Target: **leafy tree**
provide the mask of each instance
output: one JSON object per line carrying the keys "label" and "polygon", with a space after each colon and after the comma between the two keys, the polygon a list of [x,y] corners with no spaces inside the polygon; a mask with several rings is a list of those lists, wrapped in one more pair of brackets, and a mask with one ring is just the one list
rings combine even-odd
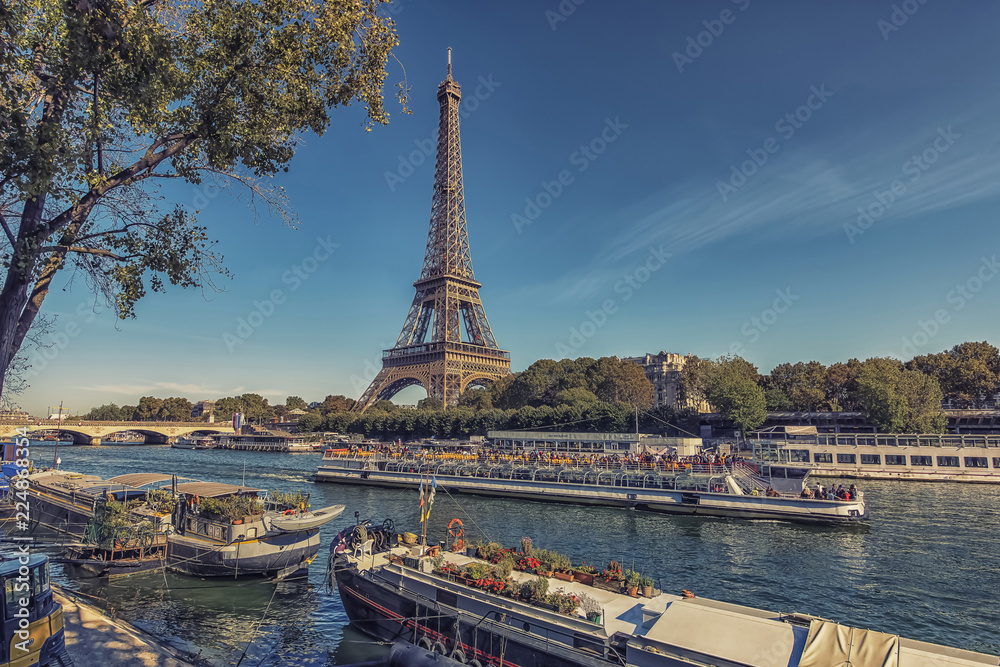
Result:
{"label": "leafy tree", "polygon": [[711,365],[711,361],[702,359],[692,354],[685,363],[680,373],[679,399],[683,403],[687,402],[700,403],[706,400],[706,383],[708,370]]}
{"label": "leafy tree", "polygon": [[709,368],[705,385],[706,399],[719,411],[734,422],[744,435],[758,428],[765,421],[767,414],[765,395],[758,383],[759,375],[755,366],[738,356],[719,357]]}
{"label": "leafy tree", "polygon": [[307,403],[301,398],[297,396],[287,396],[284,406],[289,410],[299,409],[304,411],[308,409]]}
{"label": "leafy tree", "polygon": [[299,432],[310,432],[319,431],[323,425],[324,421],[323,416],[315,413],[305,413],[307,414],[300,415],[296,425]]}
{"label": "leafy tree", "polygon": [[443,409],[443,405],[440,399],[433,397],[428,397],[418,401],[417,406],[418,410],[439,411]]}
{"label": "leafy tree", "polygon": [[257,423],[266,421],[274,418],[274,412],[267,399],[258,394],[252,393],[245,393],[238,397],[239,402],[244,416],[244,423]]}
{"label": "leafy tree", "polygon": [[1000,384],[1000,355],[997,348],[985,341],[982,342],[967,342],[957,345],[949,352],[954,362],[949,384],[949,389],[954,399],[960,403],[974,407],[986,407],[992,404],[992,398]]}
{"label": "leafy tree", "polygon": [[374,403],[370,409],[370,411],[379,412],[394,412],[400,409],[397,405],[388,400],[379,400]]}
{"label": "leafy tree", "polygon": [[354,407],[355,400],[342,395],[328,395],[320,405],[318,410],[324,415],[334,412],[348,411]]}
{"label": "leafy tree", "polygon": [[254,203],[293,221],[281,192],[267,184],[268,177],[286,168],[303,133],[325,131],[331,110],[358,101],[366,105],[365,126],[388,121],[381,94],[387,61],[397,41],[392,22],[379,14],[380,0],[221,0],[209,2],[96,0],[62,3],[40,3],[12,0],[0,9],[0,142],[0,222],[5,274],[0,295],[0,387],[60,270],[68,267],[84,272],[92,287],[107,298],[121,318],[135,316],[135,304],[148,290],[161,291],[166,281],[183,286],[211,286],[214,272],[225,272],[205,229],[197,224],[196,211],[160,205],[157,183],[180,178],[193,185],[241,187]]}
{"label": "leafy tree", "polygon": [[332,413],[326,416],[323,423],[324,430],[339,433],[346,433],[353,422],[357,418],[357,414],[346,412],[340,412],[338,413]]}
{"label": "leafy tree", "polygon": [[792,402],[781,389],[773,388],[766,389],[764,393],[766,406],[768,411],[790,411],[793,407]]}
{"label": "leafy tree", "polygon": [[228,421],[236,413],[242,413],[244,417],[243,424],[262,422],[273,419],[275,415],[274,411],[266,399],[258,394],[247,393],[234,397],[226,397],[216,401],[215,414],[220,421]]}
{"label": "leafy tree", "polygon": [[163,400],[150,396],[140,398],[139,403],[136,410],[135,419],[142,421],[156,421],[160,419],[160,413],[163,406]]}
{"label": "leafy tree", "polygon": [[82,418],[86,420],[99,421],[119,421],[131,419],[131,412],[127,417],[123,417],[122,413],[122,409],[113,403],[96,407],[92,409],[85,415]]}
{"label": "leafy tree", "polygon": [[164,399],[159,416],[163,421],[191,421],[191,414],[193,409],[193,405],[188,399],[179,397],[173,397]]}
{"label": "leafy tree", "polygon": [[815,411],[824,404],[826,396],[825,386],[827,378],[827,371],[824,365],[816,361],[811,361],[807,363],[799,362],[794,364],[784,363],[779,365],[772,370],[770,377],[773,386],[783,392],[796,410]]}
{"label": "leafy tree", "polygon": [[564,389],[557,394],[554,402],[556,406],[567,406],[577,408],[586,408],[591,407],[599,403],[600,399],[592,392],[583,388],[573,388],[571,389]]}
{"label": "leafy tree", "polygon": [[826,399],[829,409],[835,411],[857,410],[857,405],[853,402],[853,397],[856,393],[856,379],[861,363],[856,359],[852,358],[846,364],[838,362],[831,365],[827,368],[825,387]]}
{"label": "leafy tree", "polygon": [[888,358],[871,358],[862,363],[857,378],[855,399],[870,421],[875,423],[880,432],[893,433],[928,433],[943,432],[947,424],[947,419],[941,407],[943,395],[936,379],[918,370],[905,369],[901,362]]}
{"label": "leafy tree", "polygon": [[477,411],[493,409],[492,396],[488,389],[477,387],[473,387],[466,390],[460,397],[458,403],[459,407],[468,407]]}

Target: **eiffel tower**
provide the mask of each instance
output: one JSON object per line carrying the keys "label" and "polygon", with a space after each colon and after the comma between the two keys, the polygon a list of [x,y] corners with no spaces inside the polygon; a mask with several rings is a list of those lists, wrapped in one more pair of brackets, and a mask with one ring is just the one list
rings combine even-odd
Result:
{"label": "eiffel tower", "polygon": [[451,51],[449,47],[447,77],[439,86],[437,96],[440,106],[439,128],[431,213],[426,250],[420,277],[414,284],[416,293],[403,327],[394,347],[383,351],[383,367],[352,409],[363,413],[375,400],[387,400],[406,387],[418,384],[425,388],[429,396],[439,399],[445,407],[457,404],[460,394],[473,384],[484,384],[510,374],[510,352],[500,350],[493,336],[479,293],[481,285],[474,277],[466,224],[459,128],[459,107],[462,87],[452,79]]}

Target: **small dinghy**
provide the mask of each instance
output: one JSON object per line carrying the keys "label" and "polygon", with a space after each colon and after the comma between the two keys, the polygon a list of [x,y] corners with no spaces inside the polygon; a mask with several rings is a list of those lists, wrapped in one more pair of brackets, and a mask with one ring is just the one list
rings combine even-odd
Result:
{"label": "small dinghy", "polygon": [[341,514],[345,510],[345,505],[334,505],[314,512],[310,511],[299,513],[290,510],[285,514],[271,519],[272,528],[286,532],[293,532],[317,528],[327,523]]}

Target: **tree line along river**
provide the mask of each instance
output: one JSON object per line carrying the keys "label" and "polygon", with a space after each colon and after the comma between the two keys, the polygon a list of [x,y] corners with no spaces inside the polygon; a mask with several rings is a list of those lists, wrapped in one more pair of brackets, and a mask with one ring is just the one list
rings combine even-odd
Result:
{"label": "tree line along river", "polygon": [[[612,558],[653,577],[665,592],[694,591],[697,595],[775,611],[808,613],[853,625],[971,650],[1000,654],[1000,485],[873,481],[860,483],[872,512],[868,525],[820,527],[789,523],[682,517],[619,509],[580,507],[438,493],[429,524],[428,541],[446,541],[448,521],[457,516],[465,522],[467,538],[482,535],[510,547],[529,535],[539,547],[553,549],[600,567]],[[166,573],[143,574],[112,582],[83,578],[55,564],[52,577],[60,584],[97,598],[127,620],[216,665],[235,665],[246,650],[245,665],[337,665],[369,660],[384,650],[346,627],[348,621],[338,595],[323,592],[327,544],[342,527],[360,519],[393,519],[398,530],[416,530],[418,518],[417,492],[311,482],[321,455],[174,449],[162,446],[114,446],[76,447],[61,445],[58,451],[64,469],[106,477],[133,472],[157,472],[204,480],[243,484],[256,488],[311,492],[314,509],[340,503],[348,507],[342,516],[322,529],[322,547],[305,580],[274,583],[256,580],[202,580]],[[35,466],[52,466],[52,443],[31,443]]]}

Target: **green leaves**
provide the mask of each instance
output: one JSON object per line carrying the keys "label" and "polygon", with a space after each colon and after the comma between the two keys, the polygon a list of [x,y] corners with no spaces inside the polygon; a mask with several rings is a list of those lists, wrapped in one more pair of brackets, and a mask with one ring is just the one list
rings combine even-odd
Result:
{"label": "green leaves", "polygon": [[0,309],[22,315],[6,320],[0,333],[0,383],[66,257],[79,257],[72,266],[85,270],[93,285],[113,303],[120,317],[134,317],[136,303],[149,291],[160,291],[167,285],[211,287],[214,276],[226,275],[205,231],[183,207],[161,210],[154,183],[160,178],[181,178],[197,185],[208,172],[215,179],[238,184],[286,223],[295,222],[281,192],[256,180],[285,170],[305,132],[324,133],[333,109],[359,102],[365,106],[364,127],[389,121],[382,97],[386,63],[398,41],[392,21],[378,13],[383,0],[68,0],[10,0],[0,10],[0,196],[16,236]]}

